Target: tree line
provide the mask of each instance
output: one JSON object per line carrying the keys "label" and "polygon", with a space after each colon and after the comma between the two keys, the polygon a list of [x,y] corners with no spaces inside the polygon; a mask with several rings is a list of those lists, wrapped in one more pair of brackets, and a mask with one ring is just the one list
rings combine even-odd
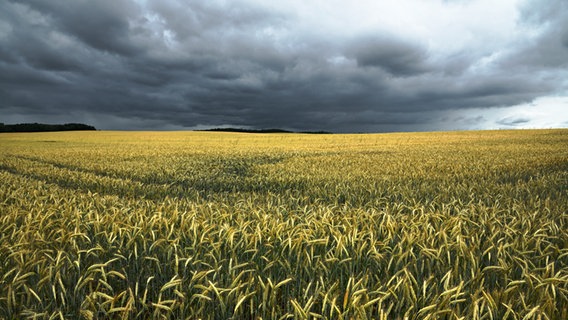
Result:
{"label": "tree line", "polygon": [[92,126],[84,124],[78,123],[54,124],[31,123],[9,124],[0,123],[0,132],[40,132],[63,131],[75,131],[96,130],[96,128]]}

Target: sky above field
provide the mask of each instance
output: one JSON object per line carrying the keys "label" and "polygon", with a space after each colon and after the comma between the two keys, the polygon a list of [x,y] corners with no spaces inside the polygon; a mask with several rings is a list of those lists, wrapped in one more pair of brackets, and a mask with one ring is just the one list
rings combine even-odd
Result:
{"label": "sky above field", "polygon": [[363,132],[568,127],[568,0],[409,0],[376,1],[300,0],[271,1],[249,0],[222,1],[164,0],[32,0],[20,1],[0,0],[0,123],[36,122],[51,123],[82,122],[104,129],[153,130],[199,129],[213,127],[274,128],[344,132]]}

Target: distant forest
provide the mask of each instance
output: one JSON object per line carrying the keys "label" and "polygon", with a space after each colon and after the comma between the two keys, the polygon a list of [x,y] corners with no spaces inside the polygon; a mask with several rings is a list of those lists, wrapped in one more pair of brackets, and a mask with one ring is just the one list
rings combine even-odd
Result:
{"label": "distant forest", "polygon": [[96,128],[92,126],[78,123],[56,124],[25,123],[17,124],[6,124],[0,123],[0,132],[41,132],[64,131],[75,131],[96,130]]}
{"label": "distant forest", "polygon": [[271,129],[254,129],[232,128],[212,128],[214,129],[210,129],[200,130],[201,131],[205,131],[224,132],[228,132],[251,133],[295,133],[316,134],[329,134],[332,132],[322,131],[301,131],[299,132],[273,128]]}

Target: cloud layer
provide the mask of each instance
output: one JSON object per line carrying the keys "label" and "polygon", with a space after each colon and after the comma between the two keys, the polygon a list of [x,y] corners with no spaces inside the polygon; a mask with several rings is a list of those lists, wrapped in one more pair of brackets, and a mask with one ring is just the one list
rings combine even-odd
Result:
{"label": "cloud layer", "polygon": [[[108,0],[94,1],[30,0],[26,1],[3,1],[0,7],[0,122],[87,122],[103,129],[174,129],[231,126],[303,130],[362,131],[435,130],[538,125],[531,116],[515,114],[517,108],[550,97],[568,95],[568,3],[562,0],[524,1],[423,1],[409,0],[388,2],[360,1],[347,7],[339,1],[278,1]],[[550,126],[562,126],[568,119],[552,115],[559,120]]]}

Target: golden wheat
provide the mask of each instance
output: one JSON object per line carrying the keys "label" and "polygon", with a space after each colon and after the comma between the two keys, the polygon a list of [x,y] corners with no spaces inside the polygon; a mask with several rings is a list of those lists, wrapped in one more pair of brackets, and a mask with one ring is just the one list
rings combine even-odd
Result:
{"label": "golden wheat", "polygon": [[133,319],[137,318],[218,319],[568,319],[568,130],[506,131],[345,135],[249,134],[189,132],[73,132],[69,133],[0,134],[0,318],[59,319]]}

